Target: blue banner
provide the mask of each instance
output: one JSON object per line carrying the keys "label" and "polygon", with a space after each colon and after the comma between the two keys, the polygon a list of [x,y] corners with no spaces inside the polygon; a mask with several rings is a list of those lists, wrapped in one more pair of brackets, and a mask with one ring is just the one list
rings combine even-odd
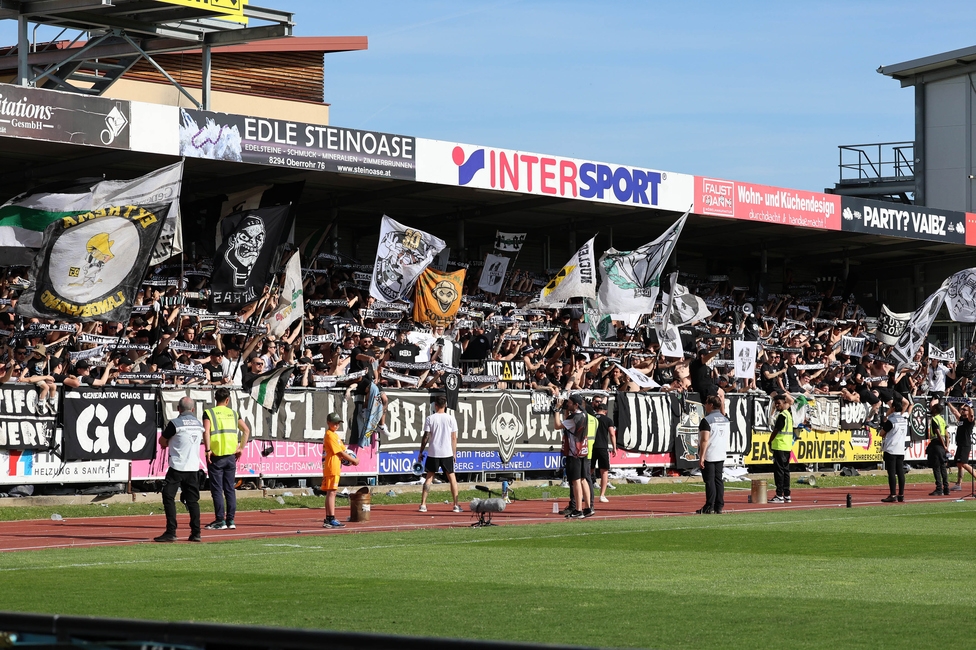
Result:
{"label": "blue banner", "polygon": [[[498,451],[465,451],[458,449],[455,468],[456,473],[487,472],[557,471],[562,469],[563,458],[559,452],[516,452],[508,463],[503,464]],[[398,452],[380,452],[379,460],[379,475],[411,474],[413,465],[417,457],[415,452],[402,451]]]}

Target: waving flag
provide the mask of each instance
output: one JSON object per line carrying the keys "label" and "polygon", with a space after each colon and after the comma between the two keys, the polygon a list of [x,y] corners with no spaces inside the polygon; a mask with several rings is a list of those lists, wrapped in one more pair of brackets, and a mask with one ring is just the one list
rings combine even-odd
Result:
{"label": "waving flag", "polygon": [[6,265],[29,265],[43,243],[44,231],[48,226],[65,216],[75,216],[102,208],[125,205],[167,204],[167,213],[163,216],[163,228],[152,254],[152,264],[157,264],[182,250],[179,203],[183,166],[180,162],[131,180],[115,181],[78,181],[43,186],[32,191],[15,197],[0,207],[0,257]]}
{"label": "waving flag", "polygon": [[596,298],[596,289],[597,283],[594,251],[595,235],[581,247],[576,253],[543,288],[538,298],[531,304],[542,307],[553,306],[565,304],[571,297]]}
{"label": "waving flag", "polygon": [[414,285],[418,277],[430,264],[438,253],[446,247],[446,242],[425,232],[407,227],[384,215],[382,221],[380,235],[370,287],[370,295],[380,301],[391,302],[398,300],[410,300]]}
{"label": "waving flag", "polygon": [[277,337],[283,336],[294,322],[302,319],[304,312],[304,301],[301,265],[298,251],[289,259],[285,269],[285,276],[280,295],[278,305],[274,311],[270,314],[266,321],[269,333]]}
{"label": "waving flag", "polygon": [[142,206],[126,205],[98,209],[75,216],[63,216],[46,229],[42,246],[33,261],[29,277],[32,284],[17,304],[16,311],[21,316],[77,321],[91,320],[128,322],[136,296],[149,264],[150,256],[170,207],[168,203]]}
{"label": "waving flag", "polygon": [[277,412],[283,397],[284,390],[295,367],[290,365],[274,369],[256,376],[243,384],[243,389],[259,404],[267,410],[273,413]]}
{"label": "waving flag", "polygon": [[657,239],[631,252],[622,252],[611,248],[600,258],[600,271],[602,283],[599,292],[600,309],[603,313],[622,314],[652,314],[659,291],[661,276],[669,258],[677,242],[688,215],[687,211],[683,216]]}

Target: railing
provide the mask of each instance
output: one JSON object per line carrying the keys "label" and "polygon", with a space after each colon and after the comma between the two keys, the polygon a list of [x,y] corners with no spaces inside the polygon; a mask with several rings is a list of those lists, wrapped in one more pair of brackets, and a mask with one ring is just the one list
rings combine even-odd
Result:
{"label": "railing", "polygon": [[580,647],[455,639],[410,637],[379,634],[196,623],[183,623],[28,614],[0,612],[0,633],[5,633],[13,648],[21,643],[47,648],[93,647],[110,648],[157,648],[161,650],[198,650],[234,648],[242,650],[318,650],[325,648],[332,650],[382,650],[395,647],[401,650],[560,650],[580,650]]}
{"label": "railing", "polygon": [[914,141],[845,145],[839,146],[840,183],[858,183],[868,181],[902,181],[914,179]]}

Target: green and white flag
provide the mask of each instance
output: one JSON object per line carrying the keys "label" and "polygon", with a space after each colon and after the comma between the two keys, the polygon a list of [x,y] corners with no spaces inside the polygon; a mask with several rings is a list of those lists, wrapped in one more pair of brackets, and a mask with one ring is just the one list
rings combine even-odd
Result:
{"label": "green and white flag", "polygon": [[173,255],[182,252],[182,238],[179,205],[183,165],[179,162],[134,179],[125,181],[108,181],[44,187],[16,196],[0,207],[0,264],[6,266],[29,265],[43,244],[45,228],[65,216],[75,216],[99,209],[122,205],[146,205],[168,204],[168,211],[163,217],[162,231],[152,252],[151,264],[158,264]]}
{"label": "green and white flag", "polygon": [[29,266],[43,242],[45,228],[61,218],[67,216],[73,216],[87,212],[91,206],[91,192],[88,187],[75,184],[75,188],[61,187],[61,191],[55,190],[21,194],[0,206],[0,259],[5,266]]}
{"label": "green and white flag", "polygon": [[272,413],[277,412],[283,397],[284,390],[293,371],[296,366],[288,365],[258,375],[243,383],[243,389],[264,408]]}
{"label": "green and white flag", "polygon": [[618,251],[612,248],[606,251],[600,260],[599,267],[602,282],[598,294],[600,311],[607,314],[652,314],[659,293],[661,276],[675,246],[688,216],[688,211],[658,238],[631,252]]}
{"label": "green and white flag", "polygon": [[283,336],[294,322],[302,319],[304,312],[304,307],[301,264],[298,251],[288,261],[285,268],[285,276],[276,309],[270,314],[265,323],[268,327],[268,332],[277,337]]}

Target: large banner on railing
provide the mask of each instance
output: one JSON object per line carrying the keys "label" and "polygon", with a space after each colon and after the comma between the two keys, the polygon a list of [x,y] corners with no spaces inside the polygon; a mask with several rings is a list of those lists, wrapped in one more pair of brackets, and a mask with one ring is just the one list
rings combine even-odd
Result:
{"label": "large banner on railing", "polygon": [[669,394],[633,393],[617,393],[615,406],[617,414],[617,445],[624,449],[650,453],[671,453],[674,448],[674,440],[681,411],[680,398]]}
{"label": "large banner on railing", "polygon": [[32,385],[7,384],[0,388],[0,449],[15,449],[20,450],[49,448],[55,432],[56,414],[50,410],[42,414],[38,408],[38,390]]}
{"label": "large banner on railing", "polygon": [[[844,430],[831,432],[802,429],[795,429],[795,439],[791,453],[791,463],[822,463],[826,464],[841,463],[882,462],[881,439],[876,430],[867,428],[856,430]],[[745,465],[760,464],[772,464],[772,454],[768,444],[772,433],[755,431],[753,435],[750,447],[744,458]]]}
{"label": "large banner on railing", "polygon": [[63,447],[65,460],[119,460],[150,459],[155,454],[157,426],[156,392],[151,390],[132,388],[87,389],[77,391],[69,390],[64,392],[63,413]]}

